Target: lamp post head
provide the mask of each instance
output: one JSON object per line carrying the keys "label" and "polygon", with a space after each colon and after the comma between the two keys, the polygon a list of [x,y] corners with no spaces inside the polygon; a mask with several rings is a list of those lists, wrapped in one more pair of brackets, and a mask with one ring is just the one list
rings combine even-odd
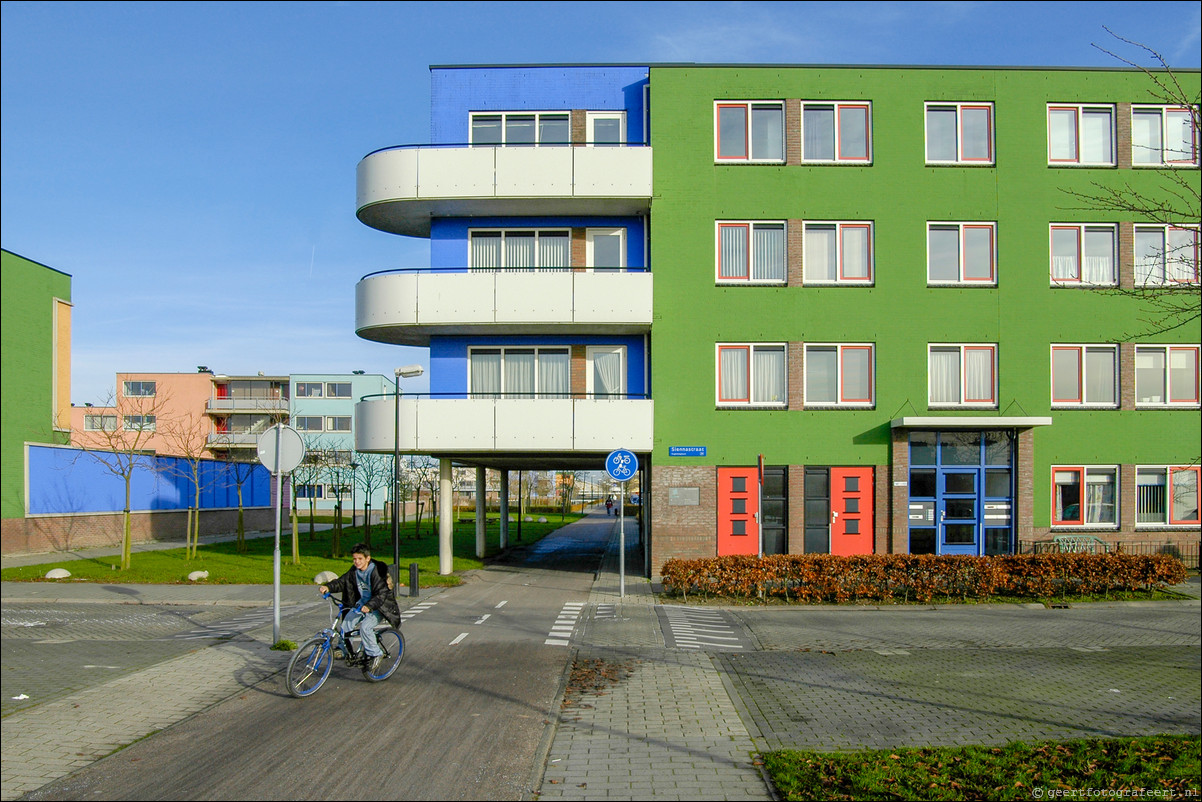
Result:
{"label": "lamp post head", "polygon": [[424,372],[424,368],[420,365],[415,364],[396,368],[395,371],[395,375],[398,379],[403,377],[408,378],[416,377],[422,375]]}

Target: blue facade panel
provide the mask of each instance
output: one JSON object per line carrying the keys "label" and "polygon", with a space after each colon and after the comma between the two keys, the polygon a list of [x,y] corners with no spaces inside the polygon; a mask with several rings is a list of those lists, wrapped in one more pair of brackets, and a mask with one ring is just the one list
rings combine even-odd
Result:
{"label": "blue facade panel", "polygon": [[625,111],[627,119],[627,141],[646,142],[644,127],[645,88],[648,82],[649,67],[643,66],[524,66],[520,67],[449,68],[439,67],[431,68],[431,144],[465,144],[469,142],[469,114],[475,111],[550,111],[580,109],[595,111]]}

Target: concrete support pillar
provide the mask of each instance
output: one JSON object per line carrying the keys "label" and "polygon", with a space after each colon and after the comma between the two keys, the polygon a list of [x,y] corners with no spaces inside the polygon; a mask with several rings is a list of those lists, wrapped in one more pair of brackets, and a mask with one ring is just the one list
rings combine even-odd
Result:
{"label": "concrete support pillar", "polygon": [[509,513],[509,471],[502,469],[500,473],[500,548],[504,549],[508,547]]}
{"label": "concrete support pillar", "polygon": [[453,571],[453,526],[452,467],[450,459],[442,458],[440,462],[439,499],[439,575],[450,575]]}
{"label": "concrete support pillar", "polygon": [[479,560],[484,558],[486,545],[486,513],[487,509],[486,498],[486,467],[476,467],[476,503],[475,508],[476,556]]}

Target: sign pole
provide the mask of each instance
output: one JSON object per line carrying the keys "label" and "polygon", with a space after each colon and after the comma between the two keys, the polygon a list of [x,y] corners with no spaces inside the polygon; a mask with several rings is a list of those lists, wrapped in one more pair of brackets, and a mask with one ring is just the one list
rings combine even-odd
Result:
{"label": "sign pole", "polygon": [[281,564],[280,545],[282,494],[282,475],[291,472],[303,460],[305,452],[302,439],[298,431],[292,427],[278,423],[258,437],[257,452],[260,463],[267,467],[275,481],[276,490],[275,509],[275,524],[273,558],[273,645],[280,640],[280,608]]}
{"label": "sign pole", "polygon": [[619,483],[619,555],[620,597],[624,597],[625,573],[625,543],[624,514],[626,482],[630,480],[638,466],[638,460],[635,454],[625,449],[616,449],[607,456],[605,465],[606,471],[610,478]]}
{"label": "sign pole", "polygon": [[619,545],[620,547],[619,556],[620,598],[624,598],[625,560],[625,541],[624,518],[625,494],[626,482],[621,482],[619,496],[620,513],[619,517],[620,525]]}
{"label": "sign pole", "polygon": [[280,641],[280,621],[281,567],[280,542],[281,522],[282,476],[280,469],[280,442],[282,427],[278,422],[274,427],[275,431],[275,457],[272,469],[276,484],[275,527],[273,562],[273,645]]}

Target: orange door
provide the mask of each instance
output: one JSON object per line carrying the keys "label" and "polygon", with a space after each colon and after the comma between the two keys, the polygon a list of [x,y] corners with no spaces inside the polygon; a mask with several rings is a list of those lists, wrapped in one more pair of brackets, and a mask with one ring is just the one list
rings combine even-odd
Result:
{"label": "orange door", "polygon": [[874,550],[873,513],[873,468],[830,468],[831,531],[830,554],[849,555],[872,554]]}
{"label": "orange door", "polygon": [[753,468],[718,468],[718,519],[717,556],[748,554],[753,555],[759,554],[759,499],[758,470]]}

